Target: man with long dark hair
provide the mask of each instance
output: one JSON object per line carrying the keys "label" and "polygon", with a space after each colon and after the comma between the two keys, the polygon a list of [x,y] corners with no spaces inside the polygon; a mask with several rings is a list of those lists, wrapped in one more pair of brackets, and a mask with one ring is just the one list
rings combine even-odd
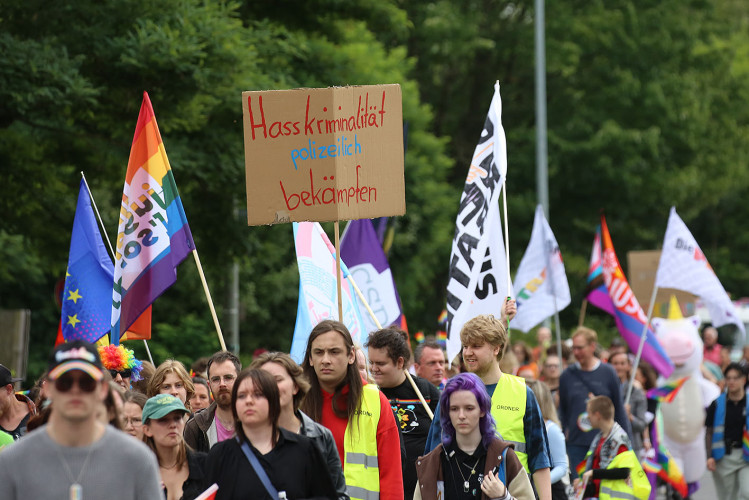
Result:
{"label": "man with long dark hair", "polygon": [[308,340],[303,366],[311,387],[301,407],[302,411],[329,429],[333,434],[343,465],[348,494],[353,499],[381,498],[403,499],[403,486],[398,429],[388,399],[374,385],[365,385],[357,369],[354,345],[351,335],[343,323],[332,320],[324,320],[313,329]]}

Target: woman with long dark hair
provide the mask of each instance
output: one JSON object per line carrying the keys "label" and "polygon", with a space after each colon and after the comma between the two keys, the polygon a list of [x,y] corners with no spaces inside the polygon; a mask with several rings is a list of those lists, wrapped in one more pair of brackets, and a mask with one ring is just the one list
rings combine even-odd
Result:
{"label": "woman with long dark hair", "polygon": [[324,498],[335,500],[337,496],[324,461],[318,449],[310,439],[281,428],[279,424],[281,409],[278,386],[274,377],[265,371],[257,369],[246,369],[239,373],[232,390],[232,411],[235,421],[236,438],[223,441],[213,446],[209,452],[207,468],[208,484],[215,483],[219,486],[216,499],[278,499],[282,492],[287,499],[303,499]]}
{"label": "woman with long dark hair", "polygon": [[447,382],[440,399],[440,420],[442,427],[442,443],[427,455],[418,459],[416,463],[418,480],[413,500],[424,499],[466,500],[475,498],[508,500],[512,498],[534,500],[535,496],[527,475],[513,450],[513,445],[496,437],[495,421],[491,415],[491,401],[481,380],[473,373],[464,373],[455,376]]}

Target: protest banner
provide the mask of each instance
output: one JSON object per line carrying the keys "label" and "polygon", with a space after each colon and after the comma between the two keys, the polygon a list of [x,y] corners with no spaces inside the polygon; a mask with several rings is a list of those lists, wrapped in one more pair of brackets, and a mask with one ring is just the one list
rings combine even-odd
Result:
{"label": "protest banner", "polygon": [[335,221],[405,214],[405,197],[402,108],[400,85],[385,85],[283,90],[249,91],[242,93],[246,173],[248,225],[256,225],[308,221]]}

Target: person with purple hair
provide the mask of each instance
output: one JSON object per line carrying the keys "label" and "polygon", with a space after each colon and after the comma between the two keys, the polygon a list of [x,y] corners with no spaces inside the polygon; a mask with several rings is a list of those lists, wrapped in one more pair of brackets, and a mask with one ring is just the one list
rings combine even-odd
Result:
{"label": "person with purple hair", "polygon": [[448,380],[440,398],[440,420],[442,428],[442,442],[428,454],[418,459],[416,465],[418,479],[413,499],[437,500],[497,499],[506,500],[513,499],[534,500],[535,496],[528,476],[514,451],[514,445],[497,437],[494,420],[491,414],[491,401],[480,378],[471,373],[462,373]]}

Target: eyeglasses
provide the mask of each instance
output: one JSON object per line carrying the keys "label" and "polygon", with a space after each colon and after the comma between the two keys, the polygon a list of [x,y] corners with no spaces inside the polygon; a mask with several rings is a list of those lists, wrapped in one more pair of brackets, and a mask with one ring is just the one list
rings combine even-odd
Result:
{"label": "eyeglasses", "polygon": [[86,393],[90,393],[94,392],[97,386],[97,381],[88,375],[83,374],[76,376],[69,372],[57,378],[54,382],[56,390],[62,393],[70,391],[74,384],[78,386],[81,391]]}
{"label": "eyeglasses", "polygon": [[210,382],[215,384],[219,384],[222,380],[223,378],[224,383],[229,384],[233,382],[235,380],[236,376],[232,374],[227,374],[222,377],[220,376],[215,376],[210,378]]}
{"label": "eyeglasses", "polygon": [[544,367],[547,368],[559,368],[559,365],[557,364],[545,364]]}
{"label": "eyeglasses", "polygon": [[122,417],[122,423],[125,427],[129,424],[133,424],[132,425],[137,427],[142,425],[142,419],[138,418]]}
{"label": "eyeglasses", "polygon": [[724,378],[728,381],[735,381],[744,380],[745,378],[746,377],[740,375],[738,376],[727,376]]}
{"label": "eyeglasses", "polygon": [[581,350],[587,347],[588,347],[589,344],[586,344],[582,345],[572,345],[572,349],[575,350]]}
{"label": "eyeglasses", "polygon": [[131,376],[131,370],[132,369],[128,368],[121,371],[114,370],[110,369],[109,372],[112,378],[116,380],[118,373],[123,379],[126,378],[130,378]]}

